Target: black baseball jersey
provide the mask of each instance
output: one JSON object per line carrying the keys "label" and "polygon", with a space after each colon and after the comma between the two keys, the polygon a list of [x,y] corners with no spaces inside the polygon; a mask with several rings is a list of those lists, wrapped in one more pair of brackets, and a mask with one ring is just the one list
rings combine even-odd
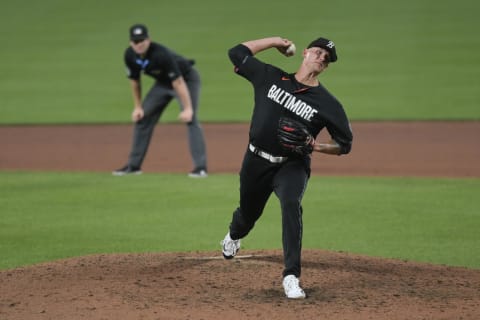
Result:
{"label": "black baseball jersey", "polygon": [[125,50],[124,59],[127,69],[127,77],[134,80],[140,79],[141,71],[162,83],[169,84],[180,76],[185,76],[189,72],[195,61],[186,59],[163,45],[153,42],[152,41],[144,57],[139,56],[130,46]]}
{"label": "black baseball jersey", "polygon": [[277,136],[278,121],[282,117],[292,118],[301,121],[306,124],[311,134],[316,137],[321,130],[326,127],[332,138],[336,140],[341,147],[341,153],[344,154],[350,151],[353,137],[349,122],[342,106],[333,95],[332,96],[322,84],[312,87],[300,83],[295,79],[294,74],[289,74],[279,68],[259,61],[246,46],[241,44],[229,50],[229,56],[235,67],[234,71],[252,83],[254,90],[254,100],[255,104],[252,116],[249,135],[250,143],[263,150],[274,155],[283,156],[288,155],[279,143]]}

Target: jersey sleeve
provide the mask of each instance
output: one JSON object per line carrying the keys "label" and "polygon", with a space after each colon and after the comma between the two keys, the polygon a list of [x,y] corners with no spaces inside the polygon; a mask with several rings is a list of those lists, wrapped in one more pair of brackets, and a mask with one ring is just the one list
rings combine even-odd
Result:
{"label": "jersey sleeve", "polygon": [[266,64],[255,58],[249,48],[242,44],[240,44],[228,50],[228,55],[234,66],[234,71],[241,76],[253,83],[260,83],[264,78],[264,76],[267,72],[269,65]]}
{"label": "jersey sleeve", "polygon": [[335,121],[329,121],[326,126],[327,130],[331,136],[340,146],[340,154],[347,154],[351,151],[353,139],[353,134],[350,123],[342,106],[340,105],[336,111],[334,117]]}
{"label": "jersey sleeve", "polygon": [[169,80],[173,81],[182,75],[180,68],[174,56],[170,51],[166,50],[162,53],[161,61],[162,59],[161,64],[165,70],[166,75]]}
{"label": "jersey sleeve", "polygon": [[127,78],[134,80],[138,80],[140,79],[140,75],[141,69],[135,62],[135,58],[128,49],[127,49],[124,54],[124,61],[126,68]]}

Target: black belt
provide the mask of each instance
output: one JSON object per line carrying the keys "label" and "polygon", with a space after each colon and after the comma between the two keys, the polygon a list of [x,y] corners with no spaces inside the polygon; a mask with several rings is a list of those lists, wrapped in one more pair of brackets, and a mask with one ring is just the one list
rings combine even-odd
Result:
{"label": "black belt", "polygon": [[289,157],[274,156],[258,148],[251,144],[249,144],[249,150],[256,155],[257,155],[267,160],[272,163],[281,163],[285,162],[288,158]]}

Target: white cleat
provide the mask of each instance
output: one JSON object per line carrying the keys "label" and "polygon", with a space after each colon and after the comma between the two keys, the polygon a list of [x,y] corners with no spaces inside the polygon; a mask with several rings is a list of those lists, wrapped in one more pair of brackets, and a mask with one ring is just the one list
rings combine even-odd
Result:
{"label": "white cleat", "polygon": [[222,252],[225,259],[231,259],[236,255],[240,248],[241,243],[240,239],[236,240],[231,239],[230,234],[228,232],[224,239],[220,243],[222,246]]}
{"label": "white cleat", "polygon": [[208,177],[208,174],[206,170],[202,169],[196,169],[192,171],[188,174],[189,177],[194,178],[204,178]]}
{"label": "white cleat", "polygon": [[306,298],[306,295],[302,288],[301,288],[299,284],[299,280],[296,276],[292,275],[287,275],[283,280],[283,285],[285,293],[287,298],[292,299],[302,299]]}

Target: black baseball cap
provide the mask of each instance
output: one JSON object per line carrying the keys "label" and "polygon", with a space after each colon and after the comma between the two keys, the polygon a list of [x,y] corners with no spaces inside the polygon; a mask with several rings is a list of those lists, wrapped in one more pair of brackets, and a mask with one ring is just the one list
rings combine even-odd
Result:
{"label": "black baseball cap", "polygon": [[336,48],[334,42],[325,38],[320,37],[309,44],[307,48],[318,47],[322,48],[328,51],[330,56],[330,62],[336,62],[338,58],[336,52]]}
{"label": "black baseball cap", "polygon": [[143,40],[144,40],[150,37],[148,35],[148,30],[146,26],[142,24],[136,24],[132,26],[131,25],[129,32],[130,36],[130,40],[134,41]]}

